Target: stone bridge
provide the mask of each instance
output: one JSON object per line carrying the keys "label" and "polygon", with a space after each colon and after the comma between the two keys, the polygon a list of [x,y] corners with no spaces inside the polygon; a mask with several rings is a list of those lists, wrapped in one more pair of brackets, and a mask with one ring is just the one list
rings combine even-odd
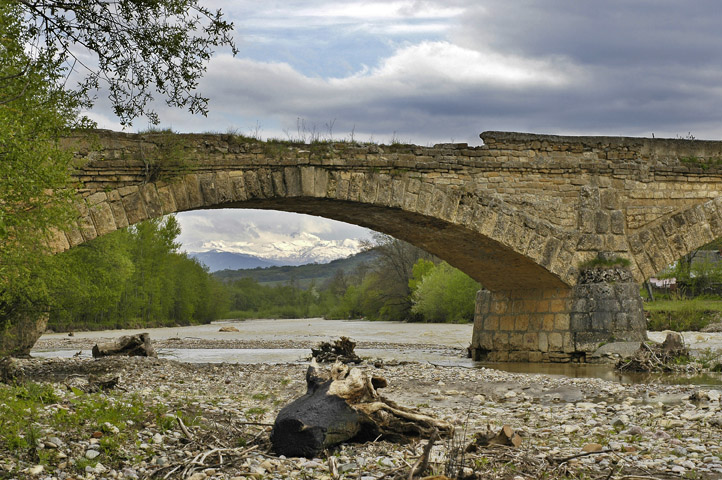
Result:
{"label": "stone bridge", "polygon": [[[640,340],[646,336],[638,284],[685,254],[722,235],[722,142],[612,137],[570,137],[501,132],[482,132],[483,146],[471,148],[465,144],[439,144],[432,147],[343,143],[296,144],[285,142],[262,142],[232,135],[152,133],[139,135],[96,130],[63,140],[76,154],[80,220],[77,228],[53,235],[50,246],[55,253],[143,220],[175,212],[214,208],[263,208],[312,214],[363,226],[403,239],[436,255],[481,282],[485,289],[479,292],[472,345],[475,357],[496,360],[565,361],[582,358],[601,343],[613,340]],[[628,267],[603,270],[591,268],[596,259],[628,263]]]}

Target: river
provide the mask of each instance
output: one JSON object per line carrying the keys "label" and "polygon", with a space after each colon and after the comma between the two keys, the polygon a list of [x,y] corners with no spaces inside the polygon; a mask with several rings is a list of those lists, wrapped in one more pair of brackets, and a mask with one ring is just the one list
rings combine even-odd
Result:
{"label": "river", "polygon": [[[507,364],[486,364],[468,359],[464,355],[471,338],[473,326],[469,324],[436,324],[331,320],[315,319],[266,319],[239,321],[223,321],[196,326],[142,329],[107,330],[75,333],[70,344],[68,334],[54,333],[43,335],[31,354],[38,357],[68,357],[79,354],[88,358],[93,344],[126,335],[149,331],[152,339],[164,345],[159,351],[159,357],[194,363],[283,363],[306,362],[310,354],[309,347],[323,341],[330,341],[345,335],[360,344],[357,353],[360,357],[388,361],[419,361],[437,364],[471,367],[486,366],[513,372],[581,377],[594,377],[626,383],[645,381],[680,383],[722,384],[722,376],[715,374],[693,377],[623,375],[604,365],[546,364],[511,363]],[[697,353],[707,350],[722,352],[722,333],[684,332],[685,342]],[[662,332],[649,332],[650,340],[662,341],[666,334]],[[214,341],[233,344],[233,348],[214,348]],[[238,328],[238,332],[219,332],[220,328],[225,326]]]}

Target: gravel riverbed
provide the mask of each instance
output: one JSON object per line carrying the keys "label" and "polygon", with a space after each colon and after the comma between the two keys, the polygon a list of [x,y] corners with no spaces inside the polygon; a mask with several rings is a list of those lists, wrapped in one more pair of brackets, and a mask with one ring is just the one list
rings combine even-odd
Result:
{"label": "gravel riverbed", "polygon": [[[33,414],[33,456],[0,444],[0,478],[77,479],[155,478],[214,479],[287,478],[356,479],[406,478],[426,443],[425,439],[402,445],[382,440],[360,444],[346,444],[317,458],[283,458],[270,451],[269,428],[280,408],[305,392],[305,364],[192,364],[153,358],[108,358],[99,360],[72,358],[15,360],[11,368],[17,385],[27,381],[48,383],[55,393],[52,402]],[[431,473],[470,478],[608,478],[722,478],[722,391],[704,387],[650,384],[623,385],[599,379],[581,379],[509,373],[487,368],[446,367],[427,363],[364,363],[358,367],[387,378],[389,385],[380,393],[398,403],[456,424],[456,437],[438,442],[431,451]],[[498,431],[505,424],[522,437],[521,447],[486,447],[460,457],[457,448],[471,442],[475,432]],[[98,415],[88,422],[76,421],[73,428],[59,428],[57,418],[83,414],[90,399],[98,409],[135,404],[134,417],[105,419]],[[119,377],[116,388],[89,395],[82,387],[95,377]]]}

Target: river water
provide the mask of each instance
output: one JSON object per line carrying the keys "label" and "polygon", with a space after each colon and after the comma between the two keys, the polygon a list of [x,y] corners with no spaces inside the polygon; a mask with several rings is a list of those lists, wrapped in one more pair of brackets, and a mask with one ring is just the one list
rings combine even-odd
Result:
{"label": "river water", "polygon": [[[73,340],[90,344],[135,333],[149,332],[152,340],[170,340],[173,348],[159,348],[159,356],[186,362],[205,363],[278,363],[305,362],[311,354],[308,346],[346,336],[362,345],[355,350],[361,358],[380,359],[387,361],[418,361],[470,367],[485,366],[513,372],[578,377],[593,377],[626,383],[648,382],[713,384],[722,386],[722,376],[715,374],[694,377],[648,376],[621,374],[606,365],[547,364],[510,363],[486,364],[465,358],[465,349],[470,343],[473,326],[469,324],[434,324],[329,320],[317,319],[270,319],[215,322],[207,325],[146,329],[111,330],[75,333]],[[685,332],[684,336],[687,344],[695,352],[707,350],[722,352],[722,333]],[[69,357],[77,354],[78,348],[33,350],[31,355],[41,357]],[[184,348],[184,344],[215,340],[238,343],[237,348]],[[67,338],[67,334],[44,334],[38,345],[58,343]],[[662,332],[649,332],[650,340],[662,341],[666,334]],[[222,326],[234,326],[239,332],[219,332]],[[90,357],[90,349],[81,350],[81,357]]]}

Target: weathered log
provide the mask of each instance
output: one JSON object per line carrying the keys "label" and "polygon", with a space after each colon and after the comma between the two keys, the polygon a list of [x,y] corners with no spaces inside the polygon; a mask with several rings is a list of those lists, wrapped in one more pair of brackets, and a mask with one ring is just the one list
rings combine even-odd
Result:
{"label": "weathered log", "polygon": [[315,348],[311,348],[312,356],[317,362],[326,363],[334,363],[337,361],[344,363],[361,363],[362,360],[354,351],[356,344],[347,337],[343,336],[338,340],[333,343],[327,342],[322,342]]}
{"label": "weathered log", "polygon": [[100,344],[96,344],[92,349],[92,354],[94,358],[109,356],[139,356],[156,357],[157,355],[153,347],[148,332],[134,335],[120,337],[114,342]]}
{"label": "weathered log", "polygon": [[374,439],[379,436],[397,441],[407,440],[411,437],[429,437],[435,431],[447,436],[452,430],[452,425],[401,406],[380,396],[376,390],[387,385],[386,380],[380,377],[370,377],[361,370],[337,363],[333,366],[330,375],[320,371],[314,359],[306,374],[307,393],[279,411],[270,437],[274,451],[280,455],[314,457],[322,450],[346,441]]}

